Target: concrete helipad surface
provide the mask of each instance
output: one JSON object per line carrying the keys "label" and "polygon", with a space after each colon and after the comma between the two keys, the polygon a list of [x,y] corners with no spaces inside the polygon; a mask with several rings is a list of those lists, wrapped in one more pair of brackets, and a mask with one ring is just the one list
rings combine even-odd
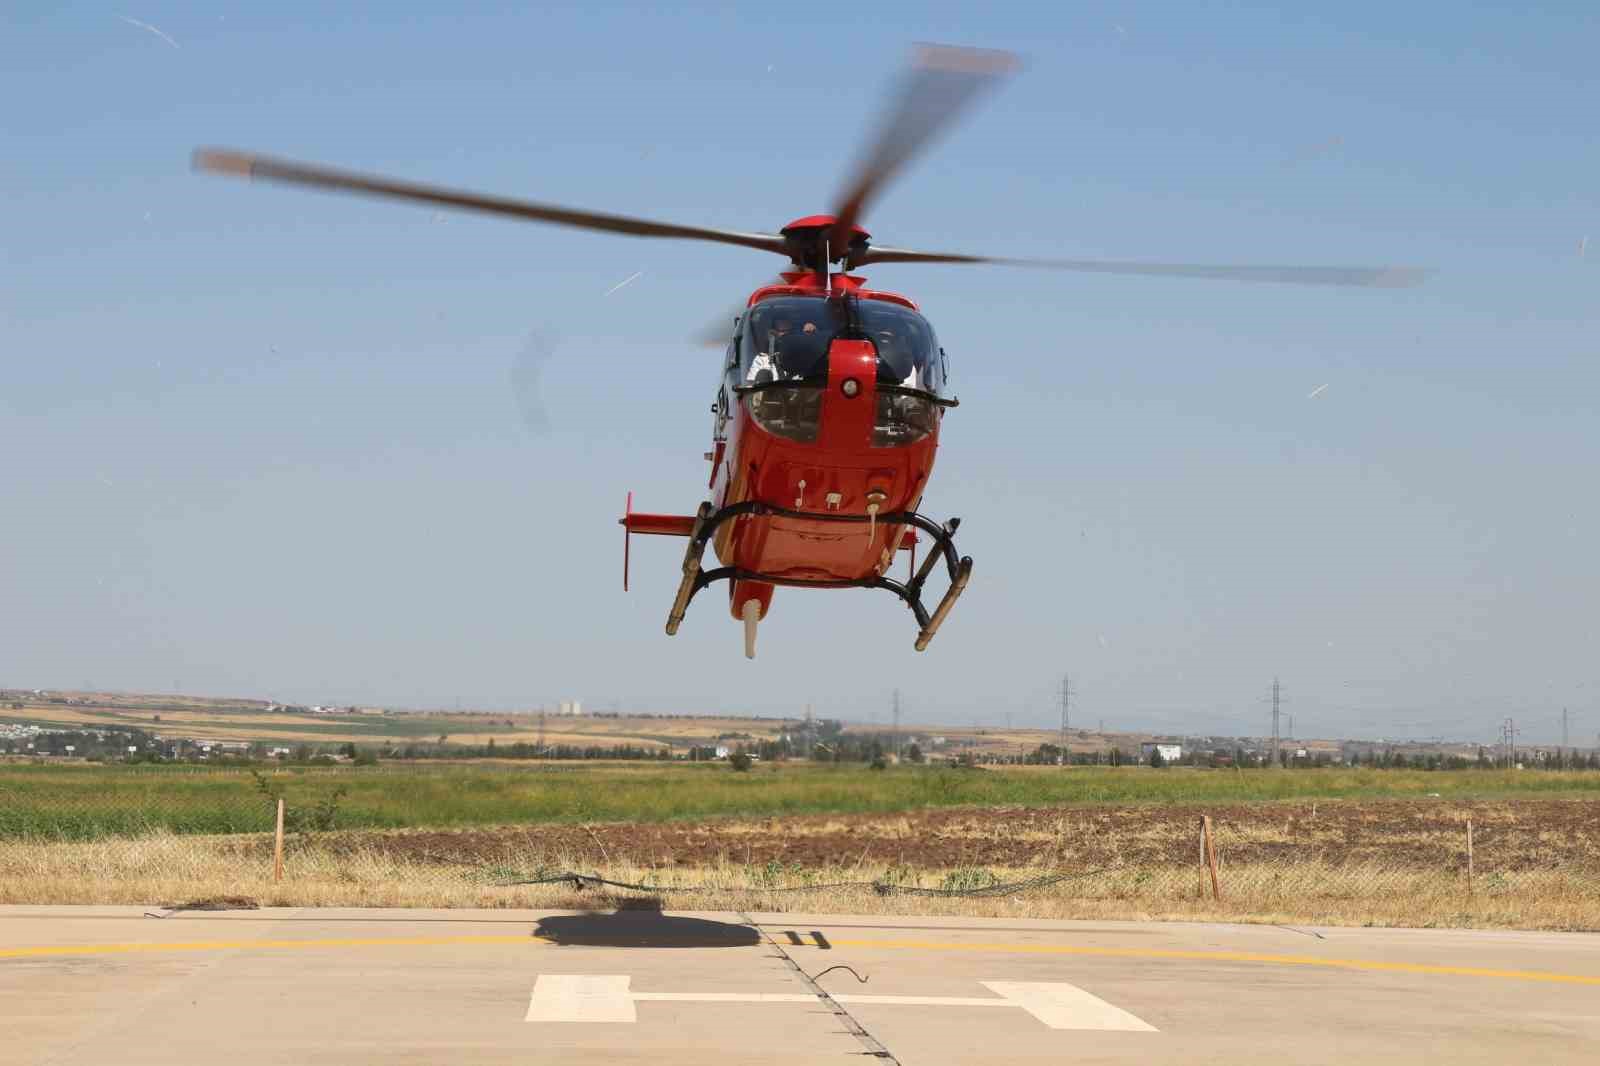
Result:
{"label": "concrete helipad surface", "polygon": [[865,1056],[906,1064],[1049,1063],[1600,1063],[1600,937],[1581,935],[708,913],[284,910],[173,914],[129,908],[0,907],[0,1059],[9,1064],[654,1063],[857,1063]]}

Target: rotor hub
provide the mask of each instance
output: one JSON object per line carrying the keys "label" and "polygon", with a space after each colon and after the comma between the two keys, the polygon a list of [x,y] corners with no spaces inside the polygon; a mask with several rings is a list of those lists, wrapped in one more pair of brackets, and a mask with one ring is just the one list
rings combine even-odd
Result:
{"label": "rotor hub", "polygon": [[813,215],[791,221],[779,231],[785,241],[785,250],[798,268],[814,271],[820,269],[824,262],[837,263],[848,260],[852,262],[868,249],[870,242],[870,233],[858,225],[851,227],[850,237],[844,248],[832,244],[837,221],[835,215]]}

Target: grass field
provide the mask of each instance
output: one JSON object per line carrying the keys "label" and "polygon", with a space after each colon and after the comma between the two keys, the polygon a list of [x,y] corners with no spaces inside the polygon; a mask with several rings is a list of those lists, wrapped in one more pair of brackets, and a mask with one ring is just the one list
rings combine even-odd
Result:
{"label": "grass field", "polygon": [[[1600,799],[1600,774],[1499,771],[1424,772],[1333,769],[1288,771],[1107,768],[971,770],[901,767],[878,773],[856,765],[767,764],[748,774],[733,773],[725,764],[653,765],[516,762],[490,765],[393,764],[376,767],[268,771],[292,809],[307,810],[341,790],[335,824],[347,828],[445,827],[542,823],[639,822],[820,813],[879,813],[954,806],[1040,807],[1067,804],[1234,804],[1301,799],[1428,797],[1463,800],[1525,795],[1576,795]],[[28,765],[0,766],[0,836],[37,835],[74,839],[140,834],[157,828],[180,833],[252,832],[268,829],[271,806],[246,771],[176,766]]]}
{"label": "grass field", "polygon": [[[430,830],[347,830],[290,837],[283,882],[273,883],[271,835],[183,836],[168,833],[72,842],[0,838],[0,903],[128,904],[174,907],[222,898],[276,906],[413,906],[610,908],[646,897],[671,910],[738,909],[1116,919],[1600,930],[1600,839],[1595,839],[1595,801],[1570,799],[1428,800],[1324,800],[1223,807],[954,808],[885,815],[803,815],[767,819]],[[1196,812],[1202,808],[1216,820],[1221,894],[1214,899],[1196,855]],[[511,884],[568,870],[601,874],[639,889]],[[1467,878],[1464,826],[1470,817],[1479,831],[1476,876]]]}
{"label": "grass field", "polygon": [[[981,770],[770,765],[742,775],[725,766],[506,762],[280,770],[268,778],[301,813],[343,788],[332,831],[290,833],[285,882],[271,883],[270,805],[247,772],[212,767],[0,765],[0,903],[127,903],[168,906],[233,895],[268,905],[607,907],[640,892],[578,892],[568,885],[514,886],[505,882],[572,868],[643,885],[668,908],[746,907],[769,910],[1577,929],[1600,929],[1600,774],[1341,770],[1247,771],[1127,768]],[[1203,812],[1216,824],[1223,896],[1211,899],[1197,859],[1196,825]],[[1471,818],[1477,830],[1476,879],[1466,877],[1465,824]],[[979,895],[903,895],[918,888],[978,890]],[[995,892],[995,887],[1065,873],[1064,880]]]}

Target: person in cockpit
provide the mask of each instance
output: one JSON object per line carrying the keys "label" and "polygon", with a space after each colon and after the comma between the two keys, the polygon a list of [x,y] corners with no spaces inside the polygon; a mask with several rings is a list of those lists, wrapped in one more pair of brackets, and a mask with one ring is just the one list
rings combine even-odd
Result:
{"label": "person in cockpit", "polygon": [[893,329],[880,328],[873,336],[879,359],[879,381],[887,380],[907,388],[921,388],[921,366],[914,350],[909,352]]}
{"label": "person in cockpit", "polygon": [[770,336],[769,351],[759,354],[755,362],[760,363],[764,354],[767,358],[776,377],[787,379],[807,376],[820,354],[819,344],[821,340],[815,322],[807,321],[797,330],[789,319],[780,318],[774,324],[774,328]]}

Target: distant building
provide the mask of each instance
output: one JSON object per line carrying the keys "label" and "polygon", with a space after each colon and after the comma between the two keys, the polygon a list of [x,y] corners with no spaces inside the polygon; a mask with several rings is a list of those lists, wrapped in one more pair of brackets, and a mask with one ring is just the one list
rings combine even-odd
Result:
{"label": "distant building", "polygon": [[581,716],[582,712],[582,705],[580,700],[564,700],[559,702],[557,712],[558,716]]}
{"label": "distant building", "polygon": [[1141,759],[1148,759],[1153,751],[1159,751],[1163,761],[1174,762],[1181,759],[1183,752],[1181,744],[1162,742],[1142,742],[1140,746]]}

